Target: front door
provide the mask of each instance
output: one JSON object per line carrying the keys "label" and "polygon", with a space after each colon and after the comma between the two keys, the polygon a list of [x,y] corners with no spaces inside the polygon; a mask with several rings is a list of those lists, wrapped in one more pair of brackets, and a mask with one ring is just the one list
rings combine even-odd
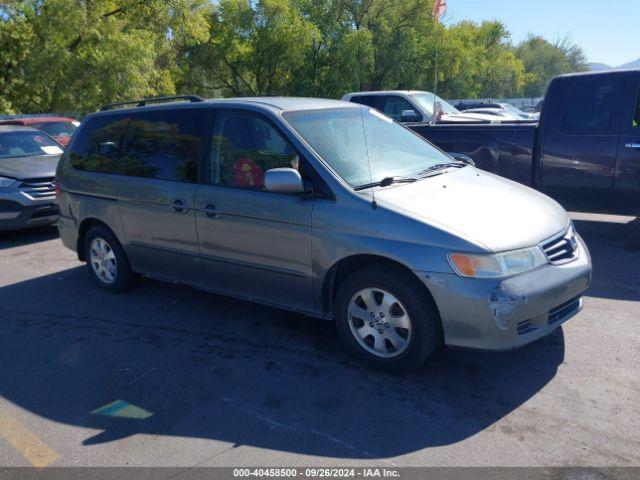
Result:
{"label": "front door", "polygon": [[621,79],[616,76],[599,75],[591,77],[578,78],[564,84],[565,92],[555,92],[559,98],[546,98],[545,102],[563,102],[556,111],[560,113],[552,118],[545,118],[542,150],[542,189],[568,208],[579,208],[592,204],[594,199],[612,195],[613,190],[615,166],[617,152],[623,87]]}
{"label": "front door", "polygon": [[210,162],[205,185],[199,185],[196,197],[196,220],[200,243],[200,254],[210,289],[220,292],[303,311],[313,311],[311,263],[311,222],[313,201],[303,195],[292,195],[267,192],[264,188],[264,174],[270,168],[285,167],[302,169],[303,160],[283,134],[268,119],[257,113],[241,110],[220,110],[216,115]]}
{"label": "front door", "polygon": [[618,158],[615,181],[615,194],[618,205],[633,213],[640,211],[640,72],[628,78],[627,92],[633,92],[628,97],[622,116],[623,120],[618,149]]}

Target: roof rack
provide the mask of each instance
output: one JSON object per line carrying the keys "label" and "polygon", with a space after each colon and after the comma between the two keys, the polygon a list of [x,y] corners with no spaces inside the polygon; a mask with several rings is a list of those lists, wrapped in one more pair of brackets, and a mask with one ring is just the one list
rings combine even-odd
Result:
{"label": "roof rack", "polygon": [[178,100],[182,100],[192,102],[204,102],[205,100],[199,96],[193,95],[179,95],[177,96],[169,96],[155,97],[144,99],[120,102],[108,104],[100,108],[100,111],[104,111],[111,110],[130,105],[134,105],[138,107],[144,106],[148,104],[170,102]]}

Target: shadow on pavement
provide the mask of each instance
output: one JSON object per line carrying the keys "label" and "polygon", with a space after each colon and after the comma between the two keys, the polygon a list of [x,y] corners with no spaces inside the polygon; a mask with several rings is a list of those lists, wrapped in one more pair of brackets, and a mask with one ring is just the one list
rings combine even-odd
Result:
{"label": "shadow on pavement", "polygon": [[57,228],[54,224],[53,226],[49,226],[10,231],[0,231],[0,250],[47,241],[58,237],[58,232]]}
{"label": "shadow on pavement", "polygon": [[[496,354],[441,349],[421,370],[405,375],[384,374],[365,368],[343,353],[332,323],[172,285],[143,281],[131,292],[120,295],[107,295],[94,286],[80,267],[0,288],[0,395],[20,407],[55,422],[97,429],[101,432],[83,442],[87,445],[109,442],[139,433],[204,438],[283,451],[346,458],[386,458],[430,447],[457,443],[491,426],[540,391],[555,375],[564,358],[564,338],[561,330],[519,351]],[[102,416],[90,413],[109,405],[102,412],[132,417]],[[135,407],[113,410],[115,401]]]}
{"label": "shadow on pavement", "polygon": [[593,282],[586,295],[596,297],[623,300],[640,300],[640,272],[638,268],[640,264],[640,219],[636,218],[625,223],[610,221],[595,218],[591,220],[573,220],[577,230],[586,242],[591,254],[593,266]]}

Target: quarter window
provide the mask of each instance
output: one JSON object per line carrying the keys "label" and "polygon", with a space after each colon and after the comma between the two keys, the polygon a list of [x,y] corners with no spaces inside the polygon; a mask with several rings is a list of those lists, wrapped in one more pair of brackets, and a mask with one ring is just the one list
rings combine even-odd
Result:
{"label": "quarter window", "polygon": [[248,112],[221,111],[217,116],[212,145],[212,153],[210,173],[210,183],[215,184],[254,189],[264,189],[264,174],[268,169],[283,167],[300,169],[300,160],[298,154],[289,142],[265,119],[258,115]]}
{"label": "quarter window", "polygon": [[352,97],[351,102],[356,103],[364,105],[375,108],[377,107],[378,99],[378,97],[374,95],[360,95]]}
{"label": "quarter window", "polygon": [[202,133],[206,125],[206,112],[202,110],[190,110],[142,111],[126,115],[115,115],[95,118],[86,126],[71,154],[71,162],[76,169],[88,171],[193,183],[197,182],[198,163],[203,154],[205,146]]}

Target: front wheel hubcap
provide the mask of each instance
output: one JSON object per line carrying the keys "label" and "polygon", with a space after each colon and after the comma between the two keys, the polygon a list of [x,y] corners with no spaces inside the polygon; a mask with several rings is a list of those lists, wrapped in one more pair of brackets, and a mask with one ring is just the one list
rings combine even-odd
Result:
{"label": "front wheel hubcap", "polygon": [[406,309],[400,301],[390,292],[377,288],[366,288],[355,293],[350,300],[348,308],[348,319],[351,332],[360,346],[370,353],[382,358],[391,358],[402,354],[407,348],[411,339],[412,327],[411,321]]}
{"label": "front wheel hubcap", "polygon": [[99,279],[105,283],[110,284],[115,281],[117,274],[117,262],[115,253],[107,241],[99,237],[91,241],[90,250],[90,263],[93,271]]}

